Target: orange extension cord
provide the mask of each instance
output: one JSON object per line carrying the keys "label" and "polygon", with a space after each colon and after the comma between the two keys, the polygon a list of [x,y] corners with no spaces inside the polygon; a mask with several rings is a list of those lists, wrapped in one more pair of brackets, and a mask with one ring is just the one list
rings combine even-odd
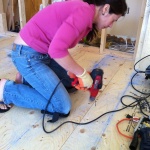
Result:
{"label": "orange extension cord", "polygon": [[140,119],[132,118],[127,118],[120,120],[116,125],[117,131],[120,132],[118,133],[125,137],[131,139],[133,139],[133,137],[123,134],[120,130],[119,127],[118,127],[121,122],[126,121],[130,121],[131,119],[131,121],[135,120],[139,120]]}

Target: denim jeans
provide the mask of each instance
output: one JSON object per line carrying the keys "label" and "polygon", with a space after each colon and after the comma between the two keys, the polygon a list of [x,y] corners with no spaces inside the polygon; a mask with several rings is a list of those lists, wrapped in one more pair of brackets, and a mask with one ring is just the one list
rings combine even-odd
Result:
{"label": "denim jeans", "polygon": [[[22,84],[18,84],[13,81],[7,81],[4,88],[4,93],[3,95],[4,99],[4,103],[7,104],[13,103],[14,105],[26,108],[37,109],[41,110],[45,109],[46,106],[48,101],[56,86],[59,83],[60,79],[58,78],[63,78],[62,73],[61,75],[62,70],[65,75],[66,71],[62,68],[61,67],[60,77],[58,77],[55,73],[59,74],[59,65],[46,54],[42,54],[27,46],[19,45],[15,45],[14,43],[15,47],[12,51],[12,60],[17,69],[26,81]],[[71,101],[70,97],[63,84],[61,83],[60,83],[51,100],[48,106],[47,111],[52,112],[57,112],[61,113],[66,114],[70,111],[71,107]],[[55,72],[52,70],[55,69]],[[68,83],[67,81],[66,84]]]}

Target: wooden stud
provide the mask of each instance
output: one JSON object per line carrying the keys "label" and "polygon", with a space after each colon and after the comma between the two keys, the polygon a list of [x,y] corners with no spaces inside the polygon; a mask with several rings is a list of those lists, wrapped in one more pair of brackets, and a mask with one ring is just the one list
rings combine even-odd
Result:
{"label": "wooden stud", "polygon": [[25,6],[24,0],[18,0],[19,8],[20,22],[20,27],[23,28],[23,27],[26,23],[26,19]]}
{"label": "wooden stud", "polygon": [[3,1],[1,0],[0,1],[0,13],[3,13],[4,11],[3,5]]}
{"label": "wooden stud", "polygon": [[0,16],[0,33],[3,33],[7,31],[7,25],[6,18],[6,14],[5,13],[1,13]]}
{"label": "wooden stud", "polygon": [[14,0],[11,0],[11,9],[12,17],[11,15],[12,26],[12,30],[15,30],[15,26],[14,15]]}
{"label": "wooden stud", "polygon": [[49,4],[49,0],[42,0],[43,8],[44,8]]}
{"label": "wooden stud", "polygon": [[3,33],[7,31],[7,27],[6,14],[4,12],[3,2],[4,1],[0,0],[0,33]]}
{"label": "wooden stud", "polygon": [[101,36],[101,40],[100,44],[101,42],[100,47],[100,54],[102,54],[104,52],[106,43],[106,29],[102,29]]}
{"label": "wooden stud", "polygon": [[9,31],[12,30],[16,29],[15,28],[14,17],[13,4],[14,6],[14,0],[8,0],[10,1],[6,1],[8,2],[7,5],[7,9],[5,10],[6,14],[7,22],[7,26]]}

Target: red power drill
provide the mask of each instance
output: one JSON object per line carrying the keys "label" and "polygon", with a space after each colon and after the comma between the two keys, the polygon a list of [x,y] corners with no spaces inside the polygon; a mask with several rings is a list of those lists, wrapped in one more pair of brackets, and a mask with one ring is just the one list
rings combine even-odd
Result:
{"label": "red power drill", "polygon": [[[90,74],[93,80],[93,84],[91,88],[89,88],[90,94],[90,100],[93,100],[91,101],[95,100],[96,97],[98,93],[99,89],[103,88],[102,87],[103,71],[104,70],[100,69],[96,68],[98,69],[94,69]],[[73,86],[77,84],[78,82],[78,78],[76,77],[74,77],[74,81],[73,79],[72,84]]]}
{"label": "red power drill", "polygon": [[90,74],[93,80],[93,84],[91,88],[89,89],[90,93],[90,100],[93,100],[91,101],[95,100],[96,97],[98,93],[99,89],[103,88],[102,87],[103,82],[102,84],[103,74],[103,70],[96,68],[98,69],[94,69]]}

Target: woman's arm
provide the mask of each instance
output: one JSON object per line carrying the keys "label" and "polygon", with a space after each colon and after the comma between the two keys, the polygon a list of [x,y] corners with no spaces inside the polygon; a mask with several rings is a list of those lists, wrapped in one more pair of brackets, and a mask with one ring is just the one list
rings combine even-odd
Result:
{"label": "woman's arm", "polygon": [[67,71],[69,71],[75,74],[76,75],[81,75],[84,71],[84,69],[78,64],[76,62],[70,55],[71,54],[64,56],[66,57],[58,58],[54,58],[55,61],[60,65]]}
{"label": "woman's arm", "polygon": [[92,86],[93,80],[89,74],[88,72],[75,62],[75,60],[69,55],[64,56],[66,57],[59,58],[55,58],[54,60],[65,69],[68,71],[69,71],[75,74],[78,78],[79,83],[80,87],[84,87],[89,88]]}

